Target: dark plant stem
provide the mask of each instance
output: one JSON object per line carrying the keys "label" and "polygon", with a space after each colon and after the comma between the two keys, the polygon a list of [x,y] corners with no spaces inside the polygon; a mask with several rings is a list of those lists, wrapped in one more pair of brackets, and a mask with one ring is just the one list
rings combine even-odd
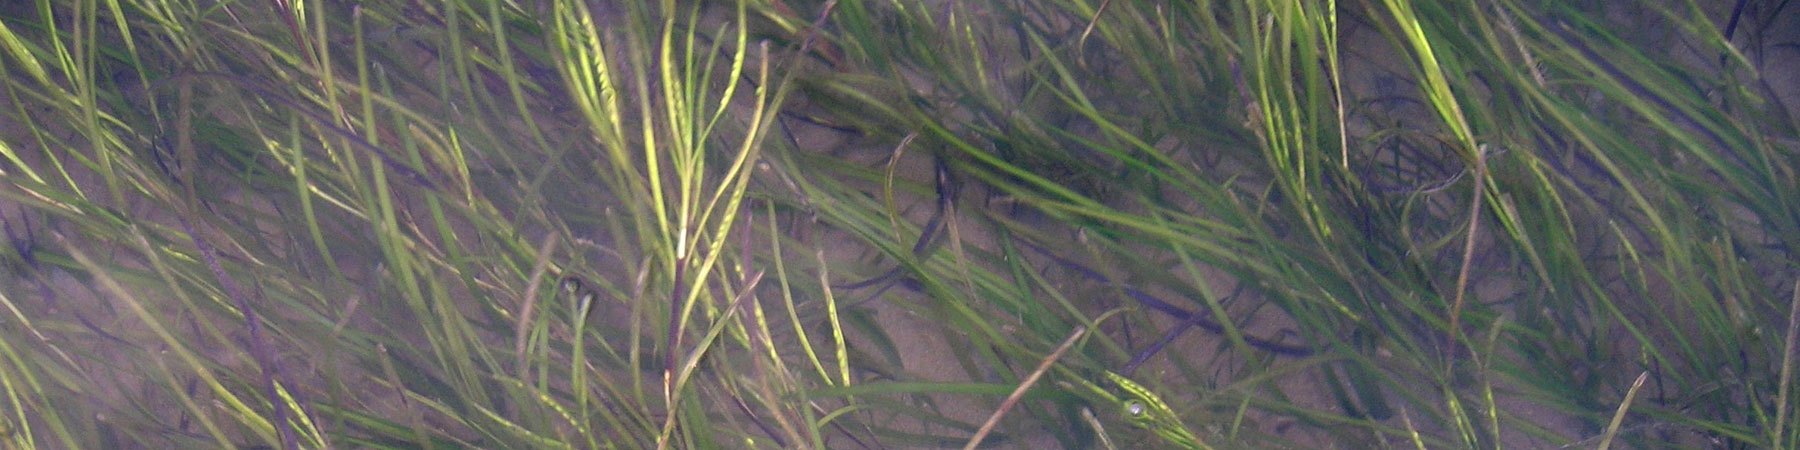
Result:
{"label": "dark plant stem", "polygon": [[[1071,270],[1110,287],[1116,287],[1122,290],[1131,298],[1144,306],[1185,322],[1190,322],[1214,334],[1224,334],[1224,327],[1216,321],[1206,318],[1206,314],[1190,311],[1167,302],[1138,288],[1113,281],[1097,271],[1073,261],[1054,254],[1036,244],[1020,239],[1021,244]],[[1301,345],[1284,343],[1274,340],[1247,335],[1243,335],[1244,341],[1251,346],[1279,355],[1299,357],[1312,355],[1316,352],[1313,348]]]}
{"label": "dark plant stem", "polygon": [[[226,295],[232,299],[245,319],[251,353],[261,367],[263,387],[274,412],[275,425],[285,450],[299,450],[298,438],[293,430],[291,418],[294,414],[282,399],[277,388],[277,378],[283,374],[276,356],[262,335],[261,323],[247,296],[241,291],[236,283],[224,270],[218,261],[217,250],[202,239],[185,215],[177,217],[184,231],[192,239],[209,269],[219,281]],[[299,392],[293,392],[294,397],[299,397]]]}

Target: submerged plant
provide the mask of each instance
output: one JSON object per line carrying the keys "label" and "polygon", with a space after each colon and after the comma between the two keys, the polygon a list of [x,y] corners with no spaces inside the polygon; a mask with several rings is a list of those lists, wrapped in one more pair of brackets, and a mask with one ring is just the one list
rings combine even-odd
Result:
{"label": "submerged plant", "polygon": [[0,5],[0,72],[8,106],[0,137],[0,216],[7,237],[0,297],[0,435],[4,448],[832,448],[1795,447],[1794,374],[1799,137],[1780,68],[1795,61],[1784,4],[1452,2],[794,1],[469,2],[438,4],[128,1]]}

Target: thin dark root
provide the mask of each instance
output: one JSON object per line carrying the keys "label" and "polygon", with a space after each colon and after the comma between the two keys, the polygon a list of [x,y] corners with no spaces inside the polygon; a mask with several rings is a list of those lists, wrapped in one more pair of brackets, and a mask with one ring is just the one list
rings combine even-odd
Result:
{"label": "thin dark root", "polygon": [[[1114,282],[1095,270],[1052,253],[1046,249],[1026,240],[1019,240],[1024,246],[1049,258],[1065,268],[1077,272],[1090,279],[1123,290],[1126,295],[1144,306],[1185,322],[1190,322],[1214,334],[1224,334],[1224,326],[1206,317],[1207,313],[1190,311],[1167,302],[1136,287]],[[1249,335],[1242,335],[1245,342],[1253,347],[1279,355],[1299,357],[1312,355],[1317,351],[1309,346],[1285,343],[1272,339],[1267,339]]]}
{"label": "thin dark root", "polygon": [[11,220],[0,219],[0,226],[3,226],[8,239],[15,251],[26,264],[31,267],[38,267],[35,258],[35,248],[32,229],[29,217],[22,206],[18,206],[20,222],[22,220],[23,236],[15,232]]}
{"label": "thin dark root", "polygon": [[[1173,329],[1164,333],[1162,337],[1141,351],[1117,372],[1121,375],[1128,376],[1149,359],[1190,329],[1197,325],[1201,315],[1195,315],[1181,323]],[[1231,294],[1226,297],[1227,301],[1236,297],[1242,293],[1245,286],[1241,283],[1236,286]]]}
{"label": "thin dark root", "polygon": [[[936,207],[933,215],[922,229],[919,237],[910,250],[914,258],[922,258],[929,254],[937,237],[942,231],[945,216],[952,207],[961,187],[959,182],[945,163],[940,158],[935,165],[935,191],[937,195]],[[901,275],[904,266],[897,266],[881,274],[864,280],[841,285],[834,285],[834,289],[849,290],[857,290],[877,285],[881,286],[875,293],[864,299],[851,303],[851,307],[857,306],[875,299],[899,282],[907,281]]]}

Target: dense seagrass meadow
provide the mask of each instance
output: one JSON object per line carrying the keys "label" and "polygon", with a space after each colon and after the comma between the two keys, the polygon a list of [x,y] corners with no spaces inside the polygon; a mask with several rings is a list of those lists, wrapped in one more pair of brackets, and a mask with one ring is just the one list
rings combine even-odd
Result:
{"label": "dense seagrass meadow", "polygon": [[1800,325],[1800,4],[1777,0],[991,0],[415,0],[20,0],[0,6],[0,449],[595,449],[1287,449],[1800,449]]}

